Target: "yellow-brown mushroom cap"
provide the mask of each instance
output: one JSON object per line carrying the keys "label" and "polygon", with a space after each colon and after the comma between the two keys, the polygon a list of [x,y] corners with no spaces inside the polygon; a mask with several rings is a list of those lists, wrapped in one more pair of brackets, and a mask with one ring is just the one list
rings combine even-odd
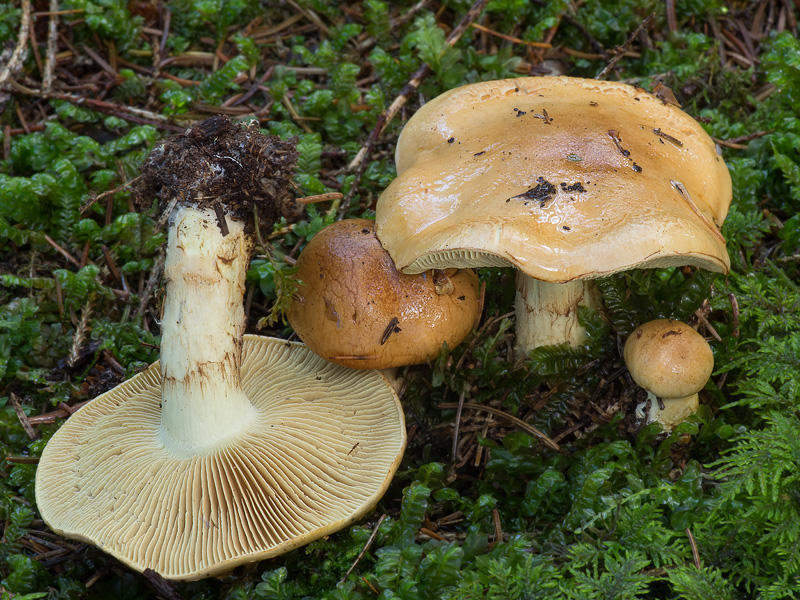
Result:
{"label": "yellow-brown mushroom cap", "polygon": [[680,321],[665,319],[658,319],[641,325],[629,336],[624,349],[624,359],[632,378],[639,386],[664,399],[685,398],[698,393],[705,385],[712,373],[714,364],[713,352],[704,338],[688,325]]}
{"label": "yellow-brown mushroom cap", "polygon": [[379,198],[376,210],[377,235],[401,271],[408,273],[443,267],[512,266],[541,281],[558,282],[605,275],[630,268],[693,265],[720,272],[729,270],[729,260],[719,228],[726,215],[731,198],[730,175],[712,140],[692,117],[644,91],[621,83],[562,77],[535,77],[477,83],[451,90],[424,105],[405,125],[396,149],[397,177]]}
{"label": "yellow-brown mushroom cap", "polygon": [[286,314],[291,325],[311,350],[331,361],[354,368],[379,369],[422,363],[439,355],[444,342],[451,348],[459,344],[473,328],[479,317],[480,309],[478,277],[473,270],[465,270],[407,275],[400,273],[375,236],[374,222],[363,219],[347,219],[328,226],[311,239],[298,258],[296,277],[302,282]]}
{"label": "yellow-brown mushroom cap", "polygon": [[134,569],[152,568],[166,578],[191,580],[227,572],[239,564],[278,555],[353,523],[374,507],[389,483],[406,447],[403,413],[396,395],[379,373],[354,371],[326,362],[299,344],[264,337],[244,336],[241,384],[256,409],[256,416],[244,435],[213,451],[188,458],[171,453],[163,440],[160,414],[160,372],[158,363],[84,406],[63,425],[47,445],[38,468],[36,483],[37,503],[45,521],[58,533],[92,543]]}

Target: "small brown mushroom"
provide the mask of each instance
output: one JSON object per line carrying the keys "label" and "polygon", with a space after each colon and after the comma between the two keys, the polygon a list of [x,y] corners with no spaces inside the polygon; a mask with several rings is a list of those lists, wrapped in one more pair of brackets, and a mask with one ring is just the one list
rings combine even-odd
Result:
{"label": "small brown mushroom", "polygon": [[647,423],[659,422],[665,431],[669,431],[697,411],[699,404],[698,392],[704,387],[713,370],[714,358],[710,347],[703,337],[685,323],[676,320],[658,319],[641,325],[629,336],[624,349],[624,358],[631,376],[637,384],[648,392],[648,399],[637,408],[637,412],[647,411]]}
{"label": "small brown mushroom", "polygon": [[459,344],[473,328],[480,316],[480,295],[477,274],[471,269],[452,269],[408,275],[400,273],[375,236],[374,223],[364,218],[338,221],[321,231],[310,240],[298,258],[296,277],[302,282],[287,312],[288,320],[300,337],[312,351],[332,362],[357,369],[384,369],[425,362],[438,357],[445,342],[451,348]]}

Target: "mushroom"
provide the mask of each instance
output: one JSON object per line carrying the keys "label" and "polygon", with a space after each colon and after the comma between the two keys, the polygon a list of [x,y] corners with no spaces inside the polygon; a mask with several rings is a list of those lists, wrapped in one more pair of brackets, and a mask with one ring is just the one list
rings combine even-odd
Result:
{"label": "mushroom", "polygon": [[401,274],[375,236],[374,222],[366,219],[349,219],[336,222],[316,234],[307,244],[298,258],[296,278],[302,282],[286,313],[290,324],[310,349],[330,361],[353,368],[391,370],[395,367],[421,363],[438,357],[445,343],[452,348],[459,344],[473,328],[480,315],[480,294],[477,274],[470,269],[425,272],[412,275]]}
{"label": "mushroom", "polygon": [[353,371],[324,361],[296,342],[244,335],[245,317],[242,302],[254,231],[253,210],[269,222],[293,207],[286,190],[296,154],[293,143],[261,135],[255,124],[241,129],[226,120],[206,122],[159,145],[148,157],[134,192],[160,198],[169,221],[165,274],[166,286],[160,361],[84,406],[55,433],[43,452],[36,478],[37,503],[44,519],[57,533],[92,543],[136,570],[152,569],[168,579],[191,580],[223,573],[239,564],[280,554],[353,523],[377,504],[398,465],[405,446],[404,418],[397,395],[378,373]]}
{"label": "mushroom", "polygon": [[629,336],[624,348],[624,359],[633,380],[648,393],[647,400],[637,407],[637,414],[647,413],[646,423],[659,422],[664,430],[668,432],[698,410],[699,402],[698,392],[704,387],[713,370],[714,360],[712,351],[706,340],[691,327],[680,321],[665,319],[657,319],[641,325]]}
{"label": "mushroom", "polygon": [[719,231],[731,199],[731,179],[713,141],[693,118],[645,91],[621,83],[562,77],[534,77],[476,83],[451,90],[427,103],[405,124],[396,149],[397,177],[380,196],[376,209],[376,235],[404,274],[451,267],[514,266],[517,270],[516,324],[517,334],[515,353],[522,359],[535,347],[560,343],[581,344],[586,335],[578,320],[578,305],[598,306],[601,300],[591,280],[628,269],[690,265],[720,272],[730,269],[724,239]]}

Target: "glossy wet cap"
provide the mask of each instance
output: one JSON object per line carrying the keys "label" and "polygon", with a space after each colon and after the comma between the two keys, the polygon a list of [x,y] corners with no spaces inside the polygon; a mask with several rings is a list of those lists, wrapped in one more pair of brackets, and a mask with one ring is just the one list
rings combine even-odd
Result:
{"label": "glossy wet cap", "polygon": [[422,363],[439,356],[444,342],[451,348],[459,344],[473,328],[480,315],[479,283],[476,273],[469,269],[440,271],[410,275],[400,274],[376,237],[372,220],[351,219],[337,222],[322,230],[311,239],[298,258],[296,277],[302,282],[286,314],[291,325],[311,350],[331,361],[354,368],[379,369]]}
{"label": "glossy wet cap", "polygon": [[676,320],[658,319],[641,325],[629,336],[624,349],[624,358],[632,378],[641,387],[664,399],[684,398],[695,394],[702,390],[712,373],[714,364],[714,357],[710,347],[703,337],[687,324]]}
{"label": "glossy wet cap", "polygon": [[278,555],[349,525],[372,509],[387,487],[401,459],[405,444],[404,415],[396,395],[379,373],[353,371],[325,361],[298,343],[245,335],[241,373],[243,386],[258,415],[245,435],[212,452],[187,458],[173,456],[161,438],[160,371],[158,363],[83,407],[60,428],[47,445],[37,470],[36,491],[38,506],[47,524],[60,534],[92,543],[136,570],[152,569],[168,579],[191,580],[224,573],[237,565]]}
{"label": "glossy wet cap", "polygon": [[528,275],[544,281],[564,282],[583,277],[597,277],[632,268],[693,265],[714,271],[728,271],[729,260],[719,228],[725,218],[731,198],[731,179],[714,143],[692,117],[644,91],[621,83],[562,77],[536,77],[476,83],[452,90],[425,104],[405,125],[396,149],[397,177],[379,198],[376,211],[377,235],[402,272],[413,273],[436,267],[515,266]]}

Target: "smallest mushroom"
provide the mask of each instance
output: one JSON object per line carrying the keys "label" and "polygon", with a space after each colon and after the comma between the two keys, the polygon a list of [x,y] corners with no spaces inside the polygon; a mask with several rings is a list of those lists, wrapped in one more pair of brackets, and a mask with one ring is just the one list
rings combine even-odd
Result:
{"label": "smallest mushroom", "polygon": [[705,385],[713,371],[714,357],[710,347],[703,337],[685,323],[676,320],[658,319],[639,326],[629,337],[624,348],[624,359],[634,381],[648,392],[648,399],[637,407],[637,414],[646,409],[648,415],[646,423],[659,422],[667,433],[696,411],[699,405],[698,393]]}
{"label": "smallest mushroom", "polygon": [[337,222],[325,228],[312,238],[298,257],[296,278],[302,281],[286,314],[291,325],[310,349],[327,360],[349,367],[363,369],[386,369],[425,362],[439,356],[444,342],[451,348],[459,344],[473,328],[481,314],[478,275],[471,269],[432,271],[411,275],[400,273],[376,237],[374,222],[363,219],[350,219]]}

